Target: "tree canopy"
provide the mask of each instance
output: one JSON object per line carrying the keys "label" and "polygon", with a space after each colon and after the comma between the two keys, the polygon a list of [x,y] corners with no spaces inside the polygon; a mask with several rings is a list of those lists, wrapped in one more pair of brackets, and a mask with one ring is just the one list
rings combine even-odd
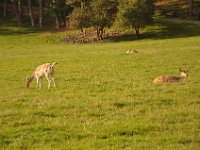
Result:
{"label": "tree canopy", "polygon": [[137,39],[138,37],[139,39],[139,32],[140,28],[144,26],[153,22],[152,16],[154,11],[153,1],[151,0],[121,0],[120,2],[118,15],[118,19],[121,24],[125,26],[129,26],[135,29]]}

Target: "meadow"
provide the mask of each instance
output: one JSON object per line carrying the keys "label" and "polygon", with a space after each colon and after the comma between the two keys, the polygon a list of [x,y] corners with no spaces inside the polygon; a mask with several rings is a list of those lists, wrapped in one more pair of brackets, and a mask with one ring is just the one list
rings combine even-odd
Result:
{"label": "meadow", "polygon": [[[6,25],[1,22],[0,31],[0,143],[0,149],[37,149],[41,150],[48,149],[131,149],[190,149],[194,150],[200,148],[200,41],[200,25],[175,21],[167,21],[161,20],[162,23],[157,22],[154,26],[147,27],[143,31],[147,31],[143,38],[139,40],[106,41],[100,44],[72,44],[60,43],[59,39],[69,32],[58,32],[60,33],[41,32],[32,28],[12,26],[12,24]],[[47,62],[57,62],[55,73],[56,88],[47,89],[47,82],[44,78],[41,91],[36,90],[36,84],[34,80],[29,90],[25,88],[25,78],[31,75],[35,68],[39,65]],[[179,75],[179,68],[183,68],[188,69],[189,73],[188,77],[184,82],[176,84],[167,84],[157,85],[153,84],[154,78],[160,75]],[[126,54],[125,52],[131,49],[139,50],[137,54]]]}

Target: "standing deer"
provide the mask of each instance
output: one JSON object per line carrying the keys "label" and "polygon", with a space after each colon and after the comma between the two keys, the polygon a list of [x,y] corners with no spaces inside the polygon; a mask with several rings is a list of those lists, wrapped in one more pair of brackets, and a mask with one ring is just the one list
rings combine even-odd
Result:
{"label": "standing deer", "polygon": [[34,78],[36,78],[37,88],[39,87],[40,90],[41,88],[41,82],[43,77],[45,76],[48,81],[48,88],[49,90],[50,86],[52,80],[55,88],[55,82],[53,76],[54,72],[55,64],[58,64],[55,62],[52,64],[48,63],[44,64],[41,65],[36,68],[32,75],[28,78],[26,78],[26,80],[25,84],[26,88],[29,88],[30,84]]}
{"label": "standing deer", "polygon": [[157,84],[162,83],[173,83],[177,82],[175,83],[180,82],[187,77],[187,71],[180,69],[180,76],[160,76],[154,79],[156,80],[152,81],[155,83],[159,83]]}

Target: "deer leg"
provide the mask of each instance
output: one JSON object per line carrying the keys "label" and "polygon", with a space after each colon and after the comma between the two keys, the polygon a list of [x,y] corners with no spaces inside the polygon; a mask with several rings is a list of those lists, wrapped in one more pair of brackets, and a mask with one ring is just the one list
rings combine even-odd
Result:
{"label": "deer leg", "polygon": [[39,82],[39,91],[41,88],[42,81],[40,77]]}
{"label": "deer leg", "polygon": [[48,83],[48,90],[50,88],[51,80],[47,74],[44,75],[46,76]]}
{"label": "deer leg", "polygon": [[36,89],[38,89],[39,82],[39,78],[37,76],[36,78]]}
{"label": "deer leg", "polygon": [[54,88],[56,87],[54,77],[52,76],[51,78],[53,82]]}
{"label": "deer leg", "polygon": [[52,80],[48,80],[48,89],[50,89],[51,81]]}

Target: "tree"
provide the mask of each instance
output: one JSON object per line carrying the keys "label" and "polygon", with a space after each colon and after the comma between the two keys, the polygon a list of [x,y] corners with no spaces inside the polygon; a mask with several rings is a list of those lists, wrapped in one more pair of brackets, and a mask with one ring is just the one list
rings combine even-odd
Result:
{"label": "tree", "polygon": [[97,33],[97,36],[98,40],[102,40],[103,39],[103,35],[105,28],[106,27],[110,27],[114,23],[117,12],[118,0],[71,0],[72,3],[73,1],[74,9],[74,10],[70,17],[70,25],[77,28],[81,29],[82,32],[84,27],[85,28],[92,26],[96,29]]}
{"label": "tree", "polygon": [[18,25],[21,25],[22,23],[22,11],[21,0],[18,0]]}
{"label": "tree", "polygon": [[39,0],[39,27],[41,28],[43,25],[43,0]]}
{"label": "tree", "polygon": [[67,2],[70,0],[58,0],[57,4],[56,8],[57,6],[58,15],[59,13],[60,18],[62,21],[65,27],[66,26],[68,26],[66,24],[67,20],[67,16],[71,13],[73,9],[72,10],[72,5],[69,3]]}
{"label": "tree", "polygon": [[14,3],[15,7],[16,18],[18,25],[21,25],[22,21],[21,20],[22,13],[21,4],[21,0],[10,0]]}
{"label": "tree", "polygon": [[189,0],[189,17],[192,17],[193,15],[193,0]]}
{"label": "tree", "polygon": [[91,5],[91,0],[74,0],[72,6],[73,4],[74,9],[71,15],[70,16],[70,26],[77,29],[81,29],[82,33],[84,29],[85,28],[90,27],[91,25],[91,8],[90,3]]}
{"label": "tree", "polygon": [[60,28],[59,16],[58,13],[57,4],[58,0],[53,0],[52,3],[53,10],[55,18],[55,28],[58,29]]}
{"label": "tree", "polygon": [[153,0],[121,0],[119,5],[118,20],[123,26],[128,26],[134,29],[136,33],[136,38],[139,38],[139,34],[140,28],[144,26],[153,22],[152,16],[154,11],[154,9]]}
{"label": "tree", "polygon": [[91,19],[93,27],[95,27],[97,32],[97,37],[100,41],[101,40],[103,39],[103,35],[105,27],[111,27],[115,20],[116,15],[117,11],[118,1],[116,0],[93,0],[91,5],[92,11],[92,17]]}
{"label": "tree", "polygon": [[31,21],[31,25],[34,26],[35,26],[35,22],[33,17],[32,4],[32,0],[28,0],[29,12],[30,17]]}
{"label": "tree", "polygon": [[67,16],[70,10],[71,12],[71,8],[68,4],[66,0],[51,0],[51,4],[50,2],[51,7],[50,7],[49,11],[52,12],[55,17],[56,29],[59,29],[61,25],[60,20],[62,19],[64,24],[66,24],[66,14]]}
{"label": "tree", "polygon": [[7,13],[7,0],[4,0],[4,11],[3,16],[6,17]]}

